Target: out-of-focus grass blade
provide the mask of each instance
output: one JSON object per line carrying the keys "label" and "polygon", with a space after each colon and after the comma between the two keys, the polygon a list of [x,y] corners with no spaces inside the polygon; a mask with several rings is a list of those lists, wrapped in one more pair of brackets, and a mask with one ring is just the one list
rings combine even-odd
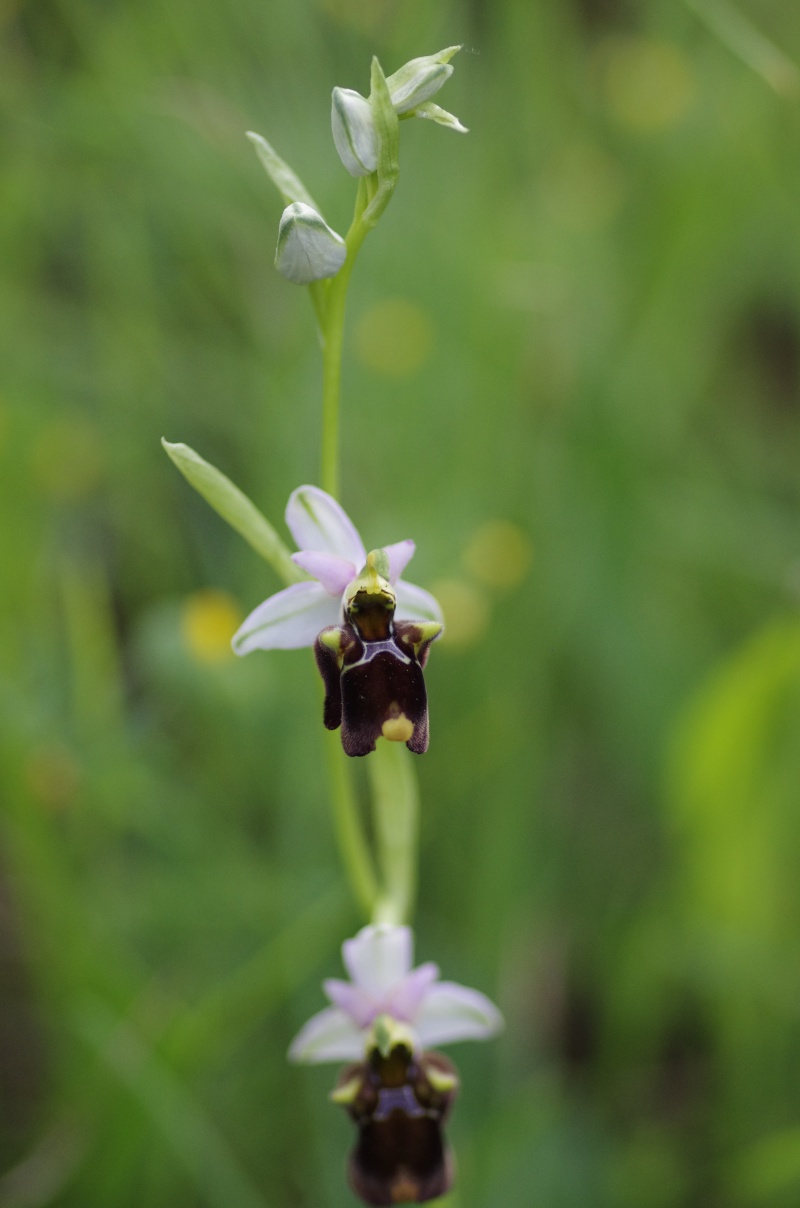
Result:
{"label": "out-of-focus grass blade", "polygon": [[337,887],[314,901],[280,933],[269,940],[249,959],[216,985],[186,1013],[174,1021],[164,1042],[165,1050],[184,1067],[190,1068],[205,1054],[224,1055],[247,1035],[249,1031],[280,998],[288,995],[306,979],[327,953],[336,951],[345,933],[346,922],[343,891]]}
{"label": "out-of-focus grass blade", "polygon": [[195,1183],[200,1200],[213,1208],[267,1208],[267,1202],[238,1161],[225,1139],[197,1101],[180,1081],[149,1049],[128,1022],[115,1014],[99,999],[87,999],[75,1011],[75,1024],[81,1036],[140,1102]]}
{"label": "out-of-focus grass blade", "polygon": [[791,97],[800,96],[800,70],[788,56],[759,30],[737,9],[725,0],[686,0],[687,5],[730,50],[755,71],[779,94]]}
{"label": "out-of-focus grass blade", "polygon": [[800,1127],[793,1126],[758,1141],[733,1160],[731,1174],[731,1188],[737,1202],[757,1204],[772,1202],[772,1198],[784,1192],[792,1186],[800,1187]]}

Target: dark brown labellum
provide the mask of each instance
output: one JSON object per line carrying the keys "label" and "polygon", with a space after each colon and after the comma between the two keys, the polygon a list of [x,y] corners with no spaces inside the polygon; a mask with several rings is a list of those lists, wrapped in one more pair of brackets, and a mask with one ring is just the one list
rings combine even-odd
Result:
{"label": "dark brown labellum", "polygon": [[432,1052],[414,1056],[405,1046],[398,1046],[386,1058],[375,1050],[367,1061],[344,1069],[336,1088],[353,1087],[352,1097],[345,1105],[358,1128],[358,1139],[349,1159],[348,1170],[351,1187],[368,1205],[383,1205],[423,1202],[444,1195],[452,1186],[454,1175],[453,1158],[442,1129],[456,1095],[458,1083],[455,1068],[444,1056]]}
{"label": "dark brown labellum", "polygon": [[354,621],[323,630],[315,642],[315,657],[325,685],[324,725],[331,730],[342,726],[342,744],[348,756],[363,756],[374,750],[377,739],[382,736],[392,741],[403,741],[414,753],[423,753],[428,747],[428,711],[423,669],[431,643],[440,631],[440,627],[409,622],[394,622],[386,609],[356,606],[350,611]]}

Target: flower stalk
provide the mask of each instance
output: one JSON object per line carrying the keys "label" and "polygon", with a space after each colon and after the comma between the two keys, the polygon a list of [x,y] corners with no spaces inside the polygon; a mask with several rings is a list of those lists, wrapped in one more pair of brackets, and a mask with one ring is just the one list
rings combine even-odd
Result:
{"label": "flower stalk", "polygon": [[352,223],[345,238],[346,252],[344,263],[335,277],[328,282],[322,306],[316,305],[322,353],[322,394],[321,487],[335,498],[339,496],[340,411],[342,357],[347,293],[354,262],[370,228],[362,221],[367,202],[366,178],[360,178]]}
{"label": "flower stalk", "polygon": [[397,925],[408,922],[412,915],[416,888],[419,800],[418,783],[410,756],[399,742],[380,742],[367,764],[371,790],[373,824],[381,882],[373,907],[371,922]]}

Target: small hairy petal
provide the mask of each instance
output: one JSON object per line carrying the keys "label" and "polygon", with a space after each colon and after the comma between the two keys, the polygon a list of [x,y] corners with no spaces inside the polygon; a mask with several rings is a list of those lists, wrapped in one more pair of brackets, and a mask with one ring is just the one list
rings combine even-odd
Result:
{"label": "small hairy petal", "polygon": [[327,979],[323,984],[323,989],[333,1005],[346,1013],[359,1029],[363,1029],[370,1025],[377,1014],[376,1005],[376,1000],[362,988],[339,979]]}
{"label": "small hairy petal", "polygon": [[334,498],[316,486],[304,485],[294,490],[289,498],[285,516],[287,525],[300,551],[315,551],[335,555],[352,563],[359,569],[366,563],[366,552],[357,530],[344,510]]}
{"label": "small hairy petal", "polygon": [[388,557],[389,563],[389,578],[394,585],[397,581],[414,554],[416,547],[414,541],[410,539],[406,540],[384,547],[384,551]]}
{"label": "small hairy petal", "polygon": [[350,581],[357,575],[357,569],[353,563],[337,555],[309,550],[303,550],[291,555],[292,561],[316,579],[329,595],[339,599]]}
{"label": "small hairy petal", "polygon": [[375,996],[382,996],[409,973],[413,957],[413,936],[409,927],[384,924],[376,924],[365,927],[352,939],[345,941],[342,947],[343,961],[353,982]]}
{"label": "small hairy petal", "polygon": [[413,1024],[417,1013],[424,999],[439,976],[439,968],[434,962],[428,962],[413,970],[384,997],[380,1004],[381,1010],[395,1018]]}
{"label": "small hairy petal", "polygon": [[257,649],[290,649],[312,646],[317,635],[322,629],[335,623],[339,612],[338,603],[327,594],[321,584],[314,582],[302,582],[291,586],[268,598],[248,616],[232,639],[232,645],[236,654],[243,655]]}

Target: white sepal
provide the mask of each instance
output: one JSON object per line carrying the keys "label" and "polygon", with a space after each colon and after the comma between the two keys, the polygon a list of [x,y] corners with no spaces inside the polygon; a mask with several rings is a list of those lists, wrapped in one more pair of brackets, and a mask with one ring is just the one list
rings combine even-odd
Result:
{"label": "white sepal", "polygon": [[322,629],[336,624],[339,618],[339,605],[317,581],[303,581],[278,592],[259,605],[244,621],[232,639],[232,648],[237,655],[244,655],[256,649],[296,649],[311,646]]}
{"label": "white sepal", "polygon": [[344,1012],[334,1006],[315,1014],[304,1026],[291,1044],[288,1054],[289,1060],[296,1062],[310,1063],[359,1060],[363,1055],[364,1044],[362,1032]]}
{"label": "white sepal", "polygon": [[477,1040],[490,1038],[502,1030],[504,1023],[501,1013],[485,995],[474,989],[452,982],[439,982],[430,988],[414,1018],[414,1024],[423,1045],[427,1047],[470,1039]]}
{"label": "white sepal", "polygon": [[295,489],[290,496],[285,513],[286,524],[299,549],[328,553],[347,560],[359,569],[365,564],[366,552],[362,541],[352,521],[342,507],[330,494],[313,485],[304,485]]}

